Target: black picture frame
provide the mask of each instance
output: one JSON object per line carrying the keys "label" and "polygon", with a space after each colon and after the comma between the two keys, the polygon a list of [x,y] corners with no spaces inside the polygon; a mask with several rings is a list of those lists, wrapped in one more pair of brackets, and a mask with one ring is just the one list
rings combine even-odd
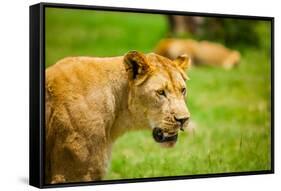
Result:
{"label": "black picture frame", "polygon": [[[30,110],[29,149],[29,184],[36,187],[41,188],[93,185],[121,183],[129,183],[153,181],[176,180],[180,179],[201,178],[217,177],[236,176],[248,175],[269,174],[274,173],[274,17],[253,16],[245,15],[216,14],[210,13],[204,13],[188,12],[165,10],[141,9],[114,7],[110,7],[83,5],[49,3],[48,3],[41,3],[30,6],[29,10],[30,16],[30,83]],[[223,18],[234,18],[269,21],[271,24],[271,169],[267,170],[243,172],[205,174],[178,176],[143,178],[132,179],[112,180],[108,180],[89,182],[73,183],[51,184],[44,184],[44,172],[45,134],[44,130],[45,122],[45,97],[44,93],[45,79],[45,9],[49,7],[56,8],[83,9],[90,10],[116,11],[121,12],[153,13],[157,14],[176,15],[203,16]]]}

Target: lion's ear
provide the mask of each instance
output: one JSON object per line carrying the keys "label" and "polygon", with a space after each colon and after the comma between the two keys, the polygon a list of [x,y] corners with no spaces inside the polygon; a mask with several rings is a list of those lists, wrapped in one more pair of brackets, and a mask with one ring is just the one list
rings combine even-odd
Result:
{"label": "lion's ear", "polygon": [[191,66],[191,59],[188,55],[184,54],[185,55],[178,56],[174,61],[175,64],[176,62],[176,65],[180,67],[182,70],[187,71]]}
{"label": "lion's ear", "polygon": [[126,71],[127,71],[129,80],[135,80],[139,84],[144,81],[147,77],[148,72],[151,70],[151,69],[148,63],[144,54],[137,51],[129,51],[124,57],[124,63]]}

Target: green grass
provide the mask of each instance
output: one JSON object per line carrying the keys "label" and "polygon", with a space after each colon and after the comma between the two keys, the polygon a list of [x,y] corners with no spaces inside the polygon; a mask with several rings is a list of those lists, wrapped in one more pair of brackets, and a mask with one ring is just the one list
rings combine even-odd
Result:
{"label": "green grass", "polygon": [[[188,92],[187,104],[192,114],[192,120],[196,127],[195,133],[181,133],[177,145],[171,149],[162,148],[154,142],[149,131],[130,132],[119,138],[113,148],[111,164],[106,179],[116,179],[198,174],[265,170],[270,169],[271,128],[270,115],[270,52],[268,48],[270,43],[270,33],[268,23],[263,23],[258,26],[264,46],[259,49],[245,48],[241,50],[243,59],[240,66],[228,72],[219,68],[203,67],[193,68],[189,71]],[[59,11],[55,9],[48,9],[46,13],[46,67],[54,64],[57,60],[67,56],[81,55],[96,56],[108,56],[123,55],[130,50],[137,50],[145,52],[152,51],[156,43],[167,34],[168,28],[166,18],[160,15],[122,14],[115,13],[108,14],[101,12],[69,10]]]}
{"label": "green grass", "polygon": [[142,50],[143,52],[147,52],[151,51],[160,38],[164,37],[168,28],[166,20],[163,16],[150,14],[146,15],[134,13],[121,14],[111,13],[106,13],[102,11],[97,12],[89,11],[82,11],[68,10],[66,9],[58,11],[57,9],[47,9],[46,14],[46,63],[47,66],[54,64],[57,60],[69,55],[76,56],[74,55],[101,56],[120,56],[131,50]]}

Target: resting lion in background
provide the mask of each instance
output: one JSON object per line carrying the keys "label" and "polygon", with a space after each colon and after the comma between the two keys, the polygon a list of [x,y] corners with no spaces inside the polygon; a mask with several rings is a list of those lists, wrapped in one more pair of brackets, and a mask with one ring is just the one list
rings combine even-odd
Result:
{"label": "resting lion in background", "polygon": [[112,144],[116,139],[127,131],[141,129],[150,129],[155,141],[166,147],[172,147],[176,143],[179,129],[183,129],[187,127],[190,115],[185,103],[186,87],[186,81],[187,77],[185,73],[190,63],[190,59],[186,56],[180,56],[173,61],[153,53],[145,54],[132,50],[123,57],[102,58],[86,57],[71,57],[61,60],[46,70],[46,168],[46,183],[56,183],[101,180],[105,174],[110,158]]}
{"label": "resting lion in background", "polygon": [[190,39],[176,39],[170,38],[172,39],[164,39],[159,42],[155,49],[155,53],[159,54],[168,58],[173,59],[182,54],[187,54],[191,57],[193,62],[196,64],[209,65],[214,66],[218,66],[222,67],[226,69],[230,69],[239,64],[240,60],[240,53],[235,50],[231,50],[218,43],[211,42],[205,41],[197,41]]}

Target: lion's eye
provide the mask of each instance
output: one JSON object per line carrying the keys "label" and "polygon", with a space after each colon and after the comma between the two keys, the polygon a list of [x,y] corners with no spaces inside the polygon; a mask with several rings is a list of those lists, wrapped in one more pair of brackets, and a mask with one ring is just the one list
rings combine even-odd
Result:
{"label": "lion's eye", "polygon": [[158,90],[156,91],[158,95],[162,96],[166,96],[165,91],[163,90]]}
{"label": "lion's eye", "polygon": [[186,93],[186,88],[182,88],[182,89],[181,91],[184,96]]}

